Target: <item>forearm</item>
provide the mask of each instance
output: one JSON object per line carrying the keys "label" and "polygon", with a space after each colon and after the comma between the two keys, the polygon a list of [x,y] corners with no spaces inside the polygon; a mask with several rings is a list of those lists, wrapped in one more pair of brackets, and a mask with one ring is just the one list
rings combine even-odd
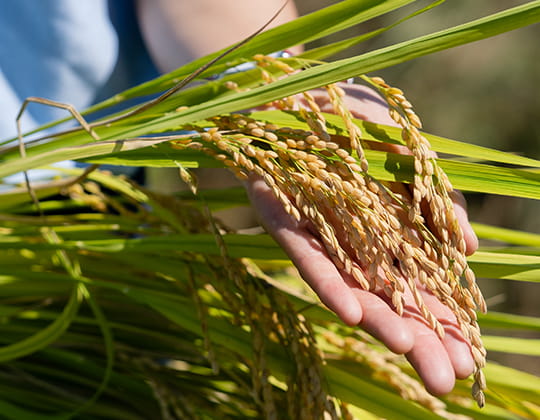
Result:
{"label": "forearm", "polygon": [[[153,59],[160,70],[164,72],[170,71],[197,58],[235,43],[248,36],[266,23],[283,4],[283,0],[161,0],[137,0],[137,6],[139,20],[143,36]],[[293,19],[298,15],[293,1],[289,1],[284,9],[270,25],[275,26]]]}

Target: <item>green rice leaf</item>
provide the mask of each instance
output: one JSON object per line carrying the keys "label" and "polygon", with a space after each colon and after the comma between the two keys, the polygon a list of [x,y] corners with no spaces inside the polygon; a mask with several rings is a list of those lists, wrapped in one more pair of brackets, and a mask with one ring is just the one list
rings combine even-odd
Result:
{"label": "green rice leaf", "polygon": [[483,335],[482,340],[485,346],[488,351],[493,351],[526,355],[531,356],[540,356],[540,339],[536,339],[508,337],[499,336]]}
{"label": "green rice leaf", "polygon": [[494,328],[516,330],[521,330],[540,331],[540,318],[536,317],[517,315],[500,312],[489,311],[487,314],[479,314],[478,317],[479,323],[482,328]]}
{"label": "green rice leaf", "polygon": [[474,271],[478,277],[493,278],[534,282],[540,282],[540,256],[533,256],[517,254],[503,253],[494,253],[478,251],[468,258],[469,265]]}
{"label": "green rice leaf", "polygon": [[360,43],[368,40],[380,35],[385,32],[414,17],[431,9],[443,3],[446,0],[440,0],[434,2],[419,10],[399,20],[392,24],[361,35],[343,40],[306,51],[298,56],[299,58],[311,60],[319,60],[327,58]]}
{"label": "green rice leaf", "polygon": [[[164,251],[185,252],[195,252],[210,255],[221,255],[213,234],[197,234],[177,235],[171,234],[166,236],[126,239],[116,239],[64,242],[61,248],[68,249],[76,249],[100,252],[131,252],[136,253],[151,252],[156,253]],[[230,257],[235,258],[276,259],[286,259],[286,253],[267,235],[250,235],[228,234],[223,236]]]}
{"label": "green rice leaf", "polygon": [[510,244],[534,247],[540,247],[540,235],[533,233],[520,231],[509,229],[477,223],[471,223],[472,226],[475,232],[480,238],[501,241]]}
{"label": "green rice leaf", "polygon": [[[351,403],[376,414],[381,417],[395,420],[416,419],[441,419],[441,417],[416,404],[412,404],[406,400],[380,388],[364,380],[360,377],[342,368],[336,368],[330,360],[327,365],[323,368],[330,382],[329,385],[332,392],[343,400]],[[362,388],[362,392],[357,391]]]}

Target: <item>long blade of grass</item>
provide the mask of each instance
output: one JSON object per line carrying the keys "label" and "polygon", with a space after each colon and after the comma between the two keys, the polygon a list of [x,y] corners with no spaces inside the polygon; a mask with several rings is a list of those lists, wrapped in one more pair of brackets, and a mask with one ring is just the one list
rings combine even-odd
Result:
{"label": "long blade of grass", "polygon": [[[271,29],[259,35],[247,44],[239,48],[226,57],[227,64],[214,66],[200,76],[203,77],[223,71],[232,64],[238,64],[234,59],[249,57],[258,54],[267,54],[286,49],[300,44],[304,44],[340,31],[387,13],[414,2],[414,0],[345,0],[292,21]],[[116,99],[121,98],[127,98],[159,92],[170,87],[180,79],[188,75],[226,50],[226,48],[198,59],[164,76],[119,94]],[[91,110],[103,108],[103,104],[99,104],[89,109]]]}
{"label": "long blade of grass", "polygon": [[536,317],[510,314],[506,313],[489,311],[487,314],[478,314],[478,318],[481,328],[493,328],[515,330],[519,330],[540,331],[540,318]]}
{"label": "long blade of grass", "polygon": [[371,32],[333,43],[309,50],[299,55],[298,57],[311,60],[320,60],[325,59],[367,40],[371,39],[411,19],[420,14],[424,13],[433,8],[443,3],[446,0],[440,0],[432,3],[423,8],[412,13],[385,27],[380,28]]}
{"label": "long blade of grass", "polygon": [[471,223],[472,226],[476,234],[481,238],[500,241],[510,244],[534,247],[540,247],[540,235],[535,233],[520,231],[477,223]]}
{"label": "long blade of grass", "polygon": [[500,336],[483,335],[482,340],[485,346],[488,351],[494,351],[508,353],[520,354],[530,356],[540,356],[540,339],[520,338]]}
{"label": "long blade of grass", "polygon": [[478,277],[493,278],[534,282],[540,282],[540,256],[534,256],[505,253],[494,253],[478,251],[468,258],[469,265],[475,272]]}
{"label": "long blade of grass", "polygon": [[[449,177],[455,188],[460,190],[495,194],[536,199],[540,197],[540,173],[524,169],[503,168],[490,165],[444,159],[438,159],[439,164]],[[380,180],[397,181],[409,183],[413,180],[413,164],[412,157],[403,155],[367,150],[366,155],[370,165],[370,173]],[[183,152],[175,149],[166,143],[158,147],[150,148],[140,152],[132,151],[125,161],[138,164],[142,161],[154,161],[155,166],[161,166],[176,167],[179,162],[183,167],[190,167],[195,164],[194,160],[183,161]],[[0,177],[5,170],[18,172],[27,168],[30,161],[37,166],[58,159],[58,156],[69,156],[69,158],[80,158],[85,157],[94,152],[94,148],[98,148],[101,153],[105,144],[93,144],[91,145],[65,149],[52,153],[34,156],[7,163],[0,168]],[[150,154],[156,154],[158,159],[151,158]],[[209,166],[218,166],[217,162],[212,162]],[[208,162],[207,157],[202,158]],[[117,164],[122,162],[117,159]]]}
{"label": "long blade of grass", "polygon": [[[430,134],[423,133],[430,142],[434,151],[468,158],[481,161],[488,161],[529,167],[540,168],[540,161],[534,159],[460,141],[453,140]],[[143,139],[137,142],[126,141],[126,148],[135,149],[124,152],[101,156],[88,161],[109,164],[134,164],[155,166],[170,165],[167,156],[166,146],[157,144],[154,148],[157,153],[153,153],[149,148],[142,152],[140,148],[149,147]],[[385,126],[359,120],[355,122],[362,128],[365,140],[381,141],[398,144],[403,144],[401,137],[401,130],[395,127]],[[253,118],[271,122],[279,126],[306,129],[305,123],[297,119],[297,114],[279,111],[259,111],[250,114]],[[325,117],[330,125],[338,129],[345,130],[344,124],[338,116],[326,114]],[[192,167],[200,154],[190,150],[185,150],[186,157],[184,161],[189,165],[186,167]],[[208,165],[209,159],[202,158],[202,165]],[[160,147],[164,147],[161,158],[157,152]],[[147,140],[150,144],[152,140]]]}
{"label": "long blade of grass", "polygon": [[[454,140],[423,132],[423,134],[429,141],[434,151],[452,155],[466,157],[474,160],[501,163],[536,168],[540,168],[540,161],[538,160],[482,146],[475,145],[468,142]],[[377,124],[357,119],[355,123],[361,128],[364,140],[379,141],[396,144],[404,144],[401,135],[401,128]],[[298,118],[298,114],[289,112],[279,111],[259,111],[250,113],[253,118],[270,122],[279,126],[289,127],[294,128],[305,129],[305,123]],[[343,134],[346,132],[346,128],[341,118],[332,114],[324,114],[326,120],[331,128],[331,134],[335,128],[338,135],[341,129]]]}

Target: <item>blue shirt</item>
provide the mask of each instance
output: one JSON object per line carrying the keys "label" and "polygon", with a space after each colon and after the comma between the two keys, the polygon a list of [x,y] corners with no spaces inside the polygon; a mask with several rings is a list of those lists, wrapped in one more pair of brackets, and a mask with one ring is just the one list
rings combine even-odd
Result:
{"label": "blue shirt", "polygon": [[[1,0],[0,5],[0,141],[16,135],[15,118],[25,98],[32,96],[42,97],[73,105],[77,110],[82,110],[97,101],[156,76],[157,72],[152,64],[140,35],[135,14],[133,0]],[[23,132],[40,125],[67,116],[67,111],[43,105],[30,104],[25,112],[22,122]]]}

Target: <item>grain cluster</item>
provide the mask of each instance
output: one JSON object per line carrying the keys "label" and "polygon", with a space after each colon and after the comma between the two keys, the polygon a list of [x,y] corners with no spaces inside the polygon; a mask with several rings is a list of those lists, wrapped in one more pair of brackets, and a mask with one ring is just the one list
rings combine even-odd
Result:
{"label": "grain cluster", "polygon": [[[404,295],[407,289],[411,292],[419,312],[429,326],[442,338],[445,333],[444,328],[426,305],[422,296],[423,290],[432,293],[454,313],[462,333],[470,343],[475,364],[473,396],[481,407],[484,403],[485,380],[482,372],[486,354],[481,339],[475,311],[486,311],[485,303],[465,256],[465,241],[450,197],[452,186],[437,161],[428,141],[420,132],[421,122],[401,90],[390,86],[381,79],[362,77],[386,99],[391,117],[401,128],[403,142],[414,163],[414,178],[411,184],[380,181],[370,174],[362,133],[343,101],[344,92],[337,84],[324,87],[335,114],[341,117],[347,135],[337,135],[328,129],[325,117],[310,92],[271,103],[277,109],[294,110],[305,123],[304,129],[284,127],[251,118],[248,114],[235,114],[211,118],[212,128],[203,130],[195,137],[177,142],[175,147],[198,149],[220,161],[242,180],[255,176],[262,178],[288,213],[298,221],[309,220],[336,266],[353,277],[363,289],[385,294],[399,315],[404,311]],[[276,59],[264,56],[255,56],[264,80],[269,83],[275,79],[267,67],[276,65],[284,74],[292,73],[293,69]]]}

